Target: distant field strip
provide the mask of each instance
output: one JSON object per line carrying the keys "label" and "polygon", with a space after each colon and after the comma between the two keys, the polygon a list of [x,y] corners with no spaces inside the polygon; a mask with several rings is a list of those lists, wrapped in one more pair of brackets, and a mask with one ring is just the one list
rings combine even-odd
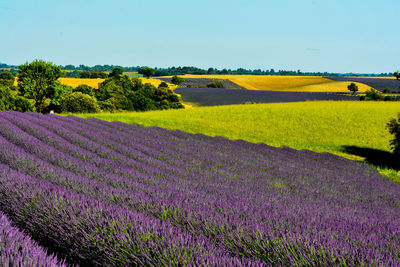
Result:
{"label": "distant field strip", "polygon": [[[261,90],[284,91],[322,92],[349,92],[347,86],[351,83],[347,82],[338,82],[325,78],[317,76],[280,76],[270,75],[272,76],[264,75],[184,75],[183,78],[197,78],[220,79],[227,79],[249,90]],[[371,87],[361,83],[357,83],[360,92],[364,92]]]}

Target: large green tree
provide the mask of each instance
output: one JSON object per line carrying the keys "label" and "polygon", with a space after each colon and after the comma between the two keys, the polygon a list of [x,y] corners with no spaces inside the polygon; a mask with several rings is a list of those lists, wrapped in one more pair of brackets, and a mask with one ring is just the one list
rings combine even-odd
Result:
{"label": "large green tree", "polygon": [[32,62],[20,65],[18,75],[18,90],[20,95],[25,97],[29,99],[33,99],[35,103],[33,104],[38,112],[43,112],[51,99],[56,95],[56,91],[59,86],[58,78],[62,77],[64,74],[60,67],[57,66],[52,63],[41,60],[36,60]]}

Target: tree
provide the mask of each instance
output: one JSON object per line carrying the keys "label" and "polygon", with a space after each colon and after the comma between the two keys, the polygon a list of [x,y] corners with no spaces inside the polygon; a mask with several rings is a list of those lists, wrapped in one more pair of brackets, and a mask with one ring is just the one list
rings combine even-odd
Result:
{"label": "tree", "polygon": [[393,72],[395,73],[393,74],[396,78],[398,81],[400,78],[400,72],[399,71],[395,71],[397,72]]}
{"label": "tree", "polygon": [[57,66],[52,63],[41,60],[36,60],[32,62],[20,65],[18,75],[18,85],[19,95],[34,100],[34,106],[38,112],[43,112],[46,106],[46,100],[53,98],[56,90],[55,88],[59,85],[58,78],[62,77],[64,73],[61,68]]}
{"label": "tree", "polygon": [[179,86],[184,83],[184,78],[180,77],[179,78],[176,74],[174,77],[173,75],[171,82],[175,85]]}
{"label": "tree", "polygon": [[348,87],[348,90],[352,92],[353,96],[358,90],[358,86],[354,83],[351,83]]}
{"label": "tree", "polygon": [[124,71],[123,70],[122,68],[118,67],[114,68],[113,70],[109,75],[109,77],[118,77],[122,75]]}
{"label": "tree", "polygon": [[139,72],[141,74],[142,74],[148,78],[151,78],[149,77],[154,76],[155,72],[153,68],[148,67],[144,67],[140,69]]}
{"label": "tree", "polygon": [[387,123],[387,127],[389,131],[394,137],[390,142],[390,144],[393,150],[393,153],[400,155],[400,113],[398,113],[398,118],[397,120],[394,118],[389,121],[389,123]]}

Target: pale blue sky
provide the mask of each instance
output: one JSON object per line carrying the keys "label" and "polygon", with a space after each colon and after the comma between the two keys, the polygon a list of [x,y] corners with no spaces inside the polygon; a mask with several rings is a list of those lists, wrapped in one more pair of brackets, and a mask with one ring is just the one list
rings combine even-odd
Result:
{"label": "pale blue sky", "polygon": [[186,66],[228,68],[277,69],[312,71],[347,72],[390,72],[400,69],[400,34],[399,30],[400,0],[282,0],[278,1],[260,0],[206,0],[198,1],[168,0],[139,1],[115,0],[111,1],[91,0],[52,1],[48,0],[0,0],[0,63],[19,64],[39,58],[61,65],[71,64],[78,65],[110,64],[128,66],[147,65],[153,67]]}

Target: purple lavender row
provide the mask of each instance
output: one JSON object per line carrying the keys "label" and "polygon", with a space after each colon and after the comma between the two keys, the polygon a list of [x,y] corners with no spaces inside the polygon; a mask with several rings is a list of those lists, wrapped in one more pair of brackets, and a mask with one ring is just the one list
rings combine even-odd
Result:
{"label": "purple lavender row", "polygon": [[[334,166],[330,169],[335,169],[333,170],[337,171],[338,167],[339,166]],[[286,169],[285,168],[284,164],[283,166],[278,165],[280,164],[274,164],[280,166],[280,168]],[[294,153],[291,153],[295,151],[294,150],[289,150],[289,153],[292,154]],[[325,170],[327,170],[329,166],[323,166]],[[293,169],[295,170],[300,166],[294,166]],[[287,160],[287,157],[284,161],[283,159],[283,162],[291,162]],[[274,161],[276,161],[276,158],[274,158]],[[288,149],[283,149],[286,150]],[[296,155],[298,154],[293,154]],[[304,159],[303,161],[305,161]],[[376,176],[376,173],[375,174]]]}
{"label": "purple lavender row", "polygon": [[[237,154],[242,156],[242,158],[246,158],[245,153],[243,156],[243,144],[247,146],[249,145],[253,148],[263,148],[263,149],[267,148],[267,151],[274,151],[274,161],[281,164],[286,162],[279,162],[279,159],[277,159],[276,154],[277,150],[272,147],[267,146],[262,144],[253,144],[240,140],[237,141],[229,141],[228,147],[232,152],[236,152]],[[295,150],[291,150],[288,152],[293,152],[297,154],[302,153],[305,159],[310,155],[312,160],[316,160],[316,157],[312,157],[312,153],[308,153],[309,151],[304,152]],[[142,127],[128,126],[119,122],[118,127],[121,128],[121,127],[125,130],[130,127],[134,127],[134,132],[139,131],[144,129]],[[345,159],[343,163],[339,166],[333,166],[333,168],[342,168],[342,165],[346,165],[351,164],[352,166],[356,165],[351,161]],[[105,126],[111,124],[97,119],[92,119],[97,123],[101,124]],[[158,138],[154,136],[150,136],[148,132],[147,135],[150,139],[155,140],[153,143],[159,140],[163,140],[163,138]],[[208,153],[202,155],[206,156],[214,151],[216,147],[209,149]],[[198,146],[195,150],[200,150],[205,145],[203,142],[202,146]],[[237,144],[240,144],[240,149],[242,150],[235,151],[235,147],[237,147]],[[327,161],[334,155],[328,154],[327,153]],[[319,160],[323,160],[325,155],[319,155]],[[218,139],[219,143],[223,143],[220,141],[224,141],[227,139],[221,139],[223,140]],[[190,143],[193,143],[197,140],[190,140]],[[162,136],[166,135],[165,131],[164,129]],[[162,145],[167,146],[168,144],[164,142]],[[261,154],[265,154],[265,151],[262,151]],[[306,159],[303,164],[307,164]],[[363,165],[359,164],[357,165],[364,167]],[[361,170],[365,170],[365,168],[361,168]],[[215,158],[213,158],[213,159],[215,163]],[[146,127],[147,132],[149,131]],[[181,142],[177,145],[182,144]],[[254,151],[249,150],[253,153]],[[114,127],[114,132],[116,129]],[[253,157],[250,158],[254,160]],[[76,119],[80,118],[73,118]],[[281,152],[282,150],[278,151]],[[340,159],[342,158],[337,158]]]}
{"label": "purple lavender row", "polygon": [[4,214],[0,212],[0,262],[2,266],[66,266],[65,262],[56,260],[58,259],[53,255],[48,255],[45,249],[41,247],[28,236],[15,227],[14,227]]}
{"label": "purple lavender row", "polygon": [[[311,211],[315,210],[315,207],[313,207],[312,206]],[[305,215],[303,214],[298,214],[301,218],[301,215]],[[314,216],[309,216],[311,217],[314,217],[315,219],[315,213]],[[304,204],[307,204],[307,200],[306,202]],[[383,205],[384,205],[384,203],[380,204]],[[283,206],[279,207],[282,208],[283,208]],[[301,207],[301,205],[298,206]],[[293,211],[290,212],[293,213]],[[290,213],[287,214],[290,215]],[[338,215],[339,214],[335,215],[338,216]],[[347,177],[342,177],[345,178]],[[337,212],[339,211],[334,211]],[[296,215],[296,214],[292,214],[295,215]],[[302,204],[304,203],[300,203]],[[343,204],[342,202],[341,204]],[[312,213],[310,214],[312,215]],[[303,236],[302,234],[301,236]]]}
{"label": "purple lavender row", "polygon": [[263,264],[255,260],[243,260],[230,256],[224,252],[223,247],[215,247],[213,243],[200,237],[189,236],[158,220],[86,197],[11,170],[6,166],[0,163],[0,171],[2,179],[0,186],[0,202],[5,213],[16,223],[22,226],[36,239],[61,255],[70,263],[87,265],[179,265],[183,264],[212,266],[218,264],[225,266],[254,266]]}
{"label": "purple lavender row", "polygon": [[[114,196],[119,196],[118,200],[121,205],[123,201],[124,202],[129,201],[131,203],[136,200],[140,199],[143,206],[146,207],[151,203],[147,202],[143,201],[143,194],[141,197],[137,196],[133,196],[130,198],[123,192],[111,188],[104,188],[104,192],[111,193],[108,198],[107,195],[99,194],[90,189],[95,189],[100,187],[102,185],[96,185],[93,181],[82,178],[73,178],[74,176],[70,174],[63,174],[64,172],[57,170],[52,171],[51,165],[46,167],[40,169],[40,172],[36,172],[35,175],[40,178],[45,179],[51,177],[51,174],[58,173],[58,177],[54,177],[52,181],[63,184],[63,185],[78,191],[85,192],[91,196],[100,197],[109,201],[112,201]],[[32,159],[30,160],[25,156],[19,159],[17,157],[7,158],[3,156],[2,160],[18,168],[18,163],[22,160],[23,162],[32,164],[38,160]],[[23,155],[23,152],[19,151],[14,147],[9,147],[4,143],[1,145],[10,153],[16,151],[20,157]],[[45,162],[37,162],[40,164],[35,167],[31,165],[28,165],[28,170],[25,170],[26,173],[30,169],[36,169],[41,166],[46,166]],[[208,218],[211,214],[207,214],[202,218]],[[63,182],[58,179],[65,177]],[[173,210],[169,213],[173,214],[175,213]],[[158,210],[167,211],[163,208]],[[194,217],[193,215],[188,218]],[[165,216],[162,213],[161,216]]]}
{"label": "purple lavender row", "polygon": [[[7,128],[5,124],[0,130],[1,133],[14,143],[25,148],[26,150],[39,156],[41,159],[49,161],[56,165],[69,171],[73,171],[81,175],[90,174],[92,178],[94,174],[97,173],[96,177],[104,178],[105,176],[109,176],[110,179],[112,179],[112,185],[119,187],[117,188],[127,187],[129,183],[127,180],[117,176],[102,172],[95,167],[85,163],[85,168],[82,170],[80,170],[79,161],[77,163],[74,158],[70,158],[64,155],[58,151],[35,139],[21,131],[15,127],[8,129],[13,126],[9,124]],[[30,132],[35,131],[35,129],[27,127]],[[137,184],[133,184],[135,190],[138,186]],[[190,188],[185,187],[184,191],[190,190]],[[159,189],[155,191],[151,192],[151,193],[155,194]],[[142,185],[140,190],[145,190]],[[40,148],[40,151],[38,151],[34,148]],[[65,166],[72,166],[72,168],[68,168]],[[29,122],[25,122],[28,127]],[[66,143],[62,147],[68,146]],[[104,181],[108,184],[106,180]],[[61,162],[61,164],[57,163]],[[158,183],[160,182],[158,179]]]}
{"label": "purple lavender row", "polygon": [[[60,131],[59,133],[61,134]],[[186,174],[187,176],[187,173]]]}
{"label": "purple lavender row", "polygon": [[[249,173],[248,169],[247,171],[247,175]],[[134,140],[137,141],[137,139]],[[136,141],[135,144],[136,146]],[[175,153],[176,153],[176,152],[175,151]],[[275,158],[275,160],[276,160],[276,159]]]}

